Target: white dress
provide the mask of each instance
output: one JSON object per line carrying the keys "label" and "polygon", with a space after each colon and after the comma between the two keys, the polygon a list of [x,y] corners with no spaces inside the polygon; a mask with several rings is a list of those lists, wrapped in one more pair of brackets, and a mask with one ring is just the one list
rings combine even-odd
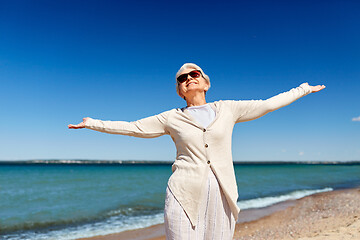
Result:
{"label": "white dress", "polygon": [[[213,171],[209,171],[206,187],[206,190],[202,197],[196,226],[192,226],[191,222],[185,212],[168,187],[167,186],[166,193],[164,216],[165,222],[166,239],[171,240],[229,240],[233,238],[235,227],[235,219],[231,212],[230,208]],[[207,104],[199,106],[191,107],[187,108],[193,118],[205,128],[215,119],[215,111]]]}

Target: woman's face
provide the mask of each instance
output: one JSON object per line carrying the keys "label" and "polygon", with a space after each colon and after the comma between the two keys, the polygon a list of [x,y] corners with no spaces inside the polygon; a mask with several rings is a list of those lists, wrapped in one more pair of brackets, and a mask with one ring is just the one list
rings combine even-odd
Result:
{"label": "woman's face", "polygon": [[[200,93],[204,93],[205,92],[209,89],[209,85],[200,73],[200,75],[201,76],[193,78],[188,74],[187,78],[184,82],[180,83],[178,81],[179,87],[179,92],[181,96],[186,98],[188,96]],[[193,69],[186,69],[181,72],[179,76],[183,74],[186,74],[195,70]]]}

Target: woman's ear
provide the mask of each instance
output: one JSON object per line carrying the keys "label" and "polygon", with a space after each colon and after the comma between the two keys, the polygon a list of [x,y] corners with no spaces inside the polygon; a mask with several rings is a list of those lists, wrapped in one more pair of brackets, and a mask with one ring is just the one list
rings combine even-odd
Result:
{"label": "woman's ear", "polygon": [[208,91],[209,89],[209,85],[206,81],[206,86],[204,87],[204,91]]}
{"label": "woman's ear", "polygon": [[184,94],[183,96],[182,91],[180,87],[181,86],[178,87],[179,91],[178,92],[180,93],[178,93],[181,98],[184,98]]}

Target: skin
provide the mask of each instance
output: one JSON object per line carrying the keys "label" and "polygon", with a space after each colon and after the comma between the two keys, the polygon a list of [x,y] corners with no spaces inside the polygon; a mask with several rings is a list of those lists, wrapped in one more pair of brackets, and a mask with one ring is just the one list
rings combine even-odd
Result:
{"label": "skin", "polygon": [[[198,106],[206,104],[205,93],[209,88],[209,85],[205,79],[201,76],[197,78],[192,78],[189,74],[188,77],[186,81],[182,83],[178,83],[179,85],[179,92],[181,97],[186,99],[187,105],[189,107],[194,106]],[[88,117],[82,119],[84,121],[76,125],[70,124],[68,126],[69,129],[78,129],[85,128],[85,124],[88,118]],[[320,91],[326,87],[324,85],[320,85],[312,86],[309,85],[312,91],[312,93]],[[179,75],[183,74],[188,73],[194,70],[195,69],[184,69]]]}

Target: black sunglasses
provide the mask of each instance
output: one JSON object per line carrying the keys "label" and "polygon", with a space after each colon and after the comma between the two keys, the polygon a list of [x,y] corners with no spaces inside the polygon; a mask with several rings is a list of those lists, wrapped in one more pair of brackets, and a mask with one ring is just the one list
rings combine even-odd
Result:
{"label": "black sunglasses", "polygon": [[193,78],[197,78],[201,76],[202,76],[202,75],[201,71],[197,70],[194,70],[190,72],[185,74],[180,75],[177,79],[178,82],[181,83],[185,82],[188,78],[188,74],[189,75]]}

